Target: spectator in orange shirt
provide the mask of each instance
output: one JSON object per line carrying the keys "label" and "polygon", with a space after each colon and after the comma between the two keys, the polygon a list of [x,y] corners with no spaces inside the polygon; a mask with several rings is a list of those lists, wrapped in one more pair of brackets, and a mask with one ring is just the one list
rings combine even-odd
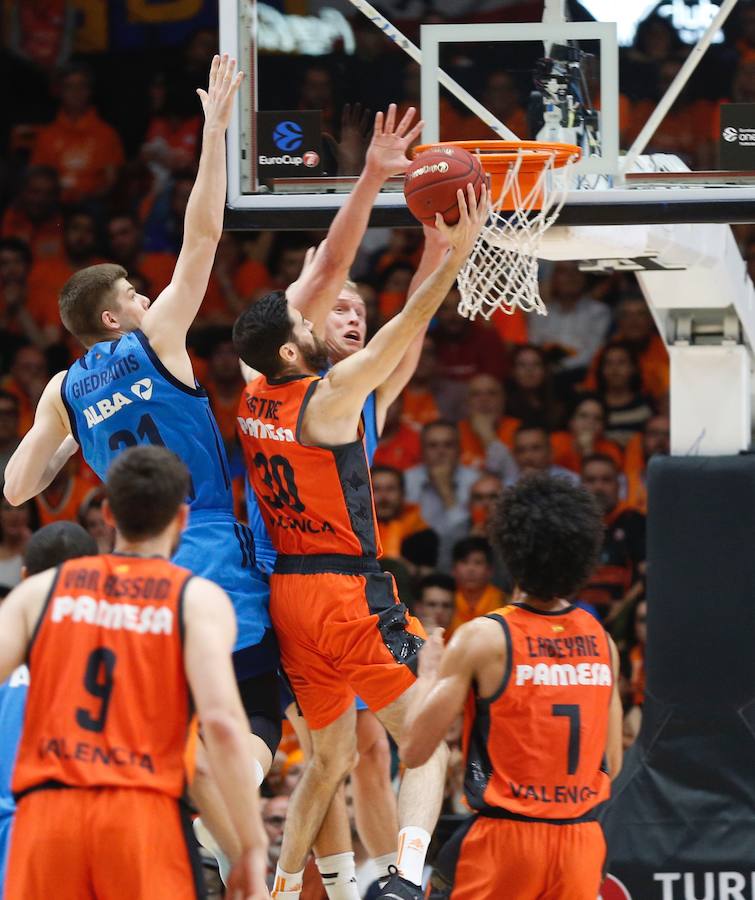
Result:
{"label": "spectator in orange shirt", "polygon": [[36,504],[40,522],[42,526],[58,521],[66,520],[75,521],[81,506],[85,503],[88,496],[95,490],[89,480],[82,477],[79,473],[80,457],[72,456],[65,464],[52,481],[43,491],[33,499]]}
{"label": "spectator in orange shirt", "polygon": [[212,273],[229,306],[235,313],[239,313],[264,292],[269,290],[272,280],[265,264],[257,258],[244,258],[239,236],[227,230],[222,236],[217,249]]}
{"label": "spectator in orange shirt", "polygon": [[58,256],[63,250],[62,230],[63,220],[59,205],[60,187],[57,172],[54,168],[43,166],[35,166],[28,168],[18,193],[3,215],[0,230],[2,237],[14,237],[24,241],[30,248],[35,260]]}
{"label": "spectator in orange shirt", "polygon": [[8,375],[0,381],[0,388],[15,397],[19,405],[19,418],[18,422],[19,434],[22,436],[31,428],[37,404],[50,375],[45,355],[36,347],[29,345],[19,348],[15,355]]}
{"label": "spectator in orange shirt", "polygon": [[438,536],[426,523],[418,505],[406,503],[403,475],[397,468],[376,464],[372,469],[372,482],[380,539],[385,557],[401,560],[414,575],[435,567],[438,553]]}
{"label": "spectator in orange shirt", "polygon": [[418,431],[402,421],[403,399],[400,394],[387,409],[385,421],[374,457],[374,464],[389,466],[403,471],[421,462],[421,444]]}
{"label": "spectator in orange shirt", "polygon": [[581,471],[582,461],[585,457],[598,453],[611,457],[619,468],[623,465],[623,453],[618,445],[604,437],[606,414],[605,406],[601,398],[592,394],[577,395],[568,423],[568,430],[554,433],[551,437],[554,463],[576,473]]}
{"label": "spectator in orange shirt", "polygon": [[199,137],[201,133],[202,117],[197,107],[196,98],[186,91],[185,84],[166,82],[164,73],[157,73],[150,88],[153,110],[139,157],[149,164],[156,177],[164,179],[172,173],[192,166],[197,161]]}
{"label": "spectator in orange shirt", "polygon": [[138,272],[147,280],[153,299],[170,283],[177,258],[174,254],[166,252],[145,252],[143,248],[143,234],[141,224],[136,214],[128,212],[119,212],[109,218],[106,228],[110,260],[124,267],[129,275]]}
{"label": "spectator in orange shirt", "polygon": [[468,416],[459,423],[459,430],[461,449],[461,460],[463,464],[480,468],[491,468],[488,460],[491,453],[495,453],[495,471],[501,471],[505,480],[514,475],[514,462],[510,454],[503,452],[512,448],[514,435],[521,424],[520,420],[505,415],[505,393],[502,383],[491,375],[479,374],[469,380],[466,407]]}
{"label": "spectator in orange shirt", "polygon": [[449,637],[461,625],[479,616],[485,615],[504,605],[507,601],[506,595],[492,584],[493,568],[493,553],[491,545],[485,537],[472,536],[461,540],[453,548],[453,576],[457,586],[453,619],[446,633]]}
{"label": "spectator in orange shirt", "polygon": [[394,317],[403,307],[406,301],[410,284],[417,267],[406,261],[398,260],[390,265],[381,273],[378,294],[378,300],[380,319],[385,322]]}
{"label": "spectator in orange shirt", "polygon": [[403,420],[410,426],[420,429],[429,423],[440,419],[441,415],[435,397],[434,390],[437,373],[437,359],[434,338],[430,335],[426,335],[423,342],[422,351],[416,368],[410,380],[403,393]]}
{"label": "spectator in orange shirt", "polygon": [[[195,172],[186,170],[176,174],[168,190],[169,196],[161,195],[144,225],[145,244],[169,249],[170,254],[177,253],[182,243],[185,211],[195,178]],[[231,325],[235,316],[232,307],[215,275],[211,272],[204,300],[197,318],[197,324]],[[153,300],[157,293],[153,290]]]}
{"label": "spectator in orange shirt", "polygon": [[507,384],[506,397],[506,410],[512,417],[528,423],[541,425],[550,431],[558,427],[563,420],[563,406],[556,398],[545,352],[541,348],[531,344],[523,344],[513,351],[511,380]]}
{"label": "spectator in orange shirt", "polygon": [[205,333],[210,349],[207,361],[207,370],[205,387],[226,448],[230,454],[236,439],[236,419],[244,383],[239,366],[238,355],[234,349],[230,329],[213,329]]}
{"label": "spectator in orange shirt", "polygon": [[667,415],[655,415],[646,421],[643,432],[634,436],[627,445],[624,466],[627,488],[626,504],[645,514],[647,510],[647,492],[646,481],[648,460],[657,455],[668,455],[670,451],[670,421]]}
{"label": "spectator in orange shirt", "polygon": [[419,582],[417,595],[412,612],[419,618],[428,634],[437,627],[448,629],[451,624],[454,615],[455,607],[456,583],[451,576],[440,573],[430,573]]}
{"label": "spectator in orange shirt", "polygon": [[31,161],[31,165],[49,165],[59,173],[63,203],[70,204],[104,196],[114,184],[119,166],[124,163],[124,153],[120,138],[115,130],[99,117],[92,103],[93,80],[90,70],[81,64],[72,64],[61,72],[57,84],[60,96],[60,110],[56,120],[39,130]]}
{"label": "spectator in orange shirt", "polygon": [[[617,310],[617,330],[612,339],[629,345],[635,353],[641,372],[643,390],[657,401],[664,397],[669,391],[669,362],[667,349],[657,330],[644,298],[638,295],[625,297],[620,303]],[[584,386],[593,392],[597,386],[596,374],[600,351],[593,359]]]}
{"label": "spectator in orange shirt", "polygon": [[29,275],[28,310],[38,327],[46,332],[51,342],[58,342],[62,336],[58,304],[59,293],[66,281],[78,270],[104,261],[97,252],[98,237],[95,217],[85,210],[74,210],[66,216],[63,234],[64,254],[60,257],[45,259],[34,263]]}
{"label": "spectator in orange shirt", "polygon": [[634,434],[642,430],[644,424],[653,414],[652,400],[642,391],[642,379],[638,363],[632,347],[624,342],[612,342],[605,347],[599,356],[596,375],[598,396],[602,399],[606,409],[605,436],[623,448]]}

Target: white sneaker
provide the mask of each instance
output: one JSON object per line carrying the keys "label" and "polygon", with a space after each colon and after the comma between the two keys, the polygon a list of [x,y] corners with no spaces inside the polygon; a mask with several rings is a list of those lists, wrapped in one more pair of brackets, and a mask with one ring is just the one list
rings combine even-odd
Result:
{"label": "white sneaker", "polygon": [[216,858],[221,879],[223,884],[227,886],[231,868],[231,864],[228,858],[223,852],[211,833],[204,824],[200,817],[193,820],[193,828],[195,836],[198,842]]}

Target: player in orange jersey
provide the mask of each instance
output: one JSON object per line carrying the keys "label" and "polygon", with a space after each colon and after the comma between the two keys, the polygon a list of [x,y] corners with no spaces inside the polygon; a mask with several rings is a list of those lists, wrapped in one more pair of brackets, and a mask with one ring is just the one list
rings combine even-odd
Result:
{"label": "player in orange jersey", "polygon": [[[365,348],[338,362],[323,376],[318,373],[327,365],[327,348],[281,291],[267,296],[246,310],[234,325],[234,342],[243,362],[263,374],[250,384],[240,410],[243,448],[262,515],[278,555],[271,583],[271,614],[281,647],[283,664],[312,736],[312,756],[293,796],[273,894],[281,900],[298,898],[305,861],[331,799],[355,761],[355,692],[370,706],[395,739],[402,736],[409,690],[416,680],[411,668],[424,631],[398,600],[392,578],[380,571],[378,531],[362,431],[362,411],[366,398],[391,373],[438,308],[469,253],[486,215],[486,190],[476,204],[471,186],[466,197],[459,191],[460,221],[449,229],[438,215],[438,228],[445,233],[450,248],[438,268],[411,297],[402,311],[379,330]],[[423,860],[440,807],[446,754],[440,749],[422,770],[404,779],[399,798],[400,837],[397,864],[405,878],[392,892],[418,898]]]}
{"label": "player in orange jersey", "polygon": [[517,586],[512,604],[460,627],[444,652],[441,629],[434,633],[420,655],[418,686],[408,710],[408,726],[399,750],[408,767],[422,766],[464,708],[465,793],[474,814],[441,850],[429,895],[432,900],[594,900],[598,895],[606,847],[595,809],[609,797],[609,784],[621,767],[622,710],[618,690],[618,655],[613,643],[596,618],[569,603],[568,599],[588,579],[602,544],[601,514],[586,491],[564,480],[536,474],[504,492],[491,529]]}
{"label": "player in orange jersey", "polygon": [[31,674],[25,721],[13,781],[18,804],[5,889],[5,900],[121,900],[145,900],[156,897],[186,900],[204,895],[182,800],[187,786],[185,753],[192,730],[192,702],[197,709],[209,761],[243,851],[231,875],[230,898],[265,898],[266,839],[259,813],[256,784],[246,748],[247,723],[235,683],[230,657],[236,628],[228,596],[214,584],[168,562],[187,520],[188,470],[164,447],[126,449],[109,470],[106,515],[116,523],[116,552],[73,560],[29,578],[13,591],[0,609],[0,682],[27,657]]}

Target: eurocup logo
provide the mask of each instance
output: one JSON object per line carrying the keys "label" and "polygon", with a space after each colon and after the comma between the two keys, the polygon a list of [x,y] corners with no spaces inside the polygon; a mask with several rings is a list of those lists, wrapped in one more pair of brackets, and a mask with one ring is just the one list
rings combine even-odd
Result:
{"label": "eurocup logo", "polygon": [[728,142],[735,142],[738,137],[738,132],[736,128],[728,127],[723,130],[722,137]]}
{"label": "eurocup logo", "polygon": [[632,900],[631,895],[623,884],[615,876],[608,874],[601,888],[601,892],[599,896],[598,900]]}
{"label": "eurocup logo", "polygon": [[276,147],[280,150],[286,152],[297,150],[302,146],[303,140],[303,134],[301,126],[297,123],[289,120],[280,122],[275,128],[273,134],[273,139]]}

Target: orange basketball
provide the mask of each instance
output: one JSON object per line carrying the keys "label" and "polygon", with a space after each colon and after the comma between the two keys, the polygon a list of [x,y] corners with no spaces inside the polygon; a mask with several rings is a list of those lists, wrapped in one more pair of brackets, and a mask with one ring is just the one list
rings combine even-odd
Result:
{"label": "orange basketball", "polygon": [[478,157],[461,148],[455,147],[432,147],[416,156],[405,175],[404,193],[409,210],[422,224],[435,227],[435,213],[442,213],[445,223],[453,226],[459,219],[457,189],[465,190],[468,183],[473,185],[476,199],[479,199],[483,183],[484,174]]}

